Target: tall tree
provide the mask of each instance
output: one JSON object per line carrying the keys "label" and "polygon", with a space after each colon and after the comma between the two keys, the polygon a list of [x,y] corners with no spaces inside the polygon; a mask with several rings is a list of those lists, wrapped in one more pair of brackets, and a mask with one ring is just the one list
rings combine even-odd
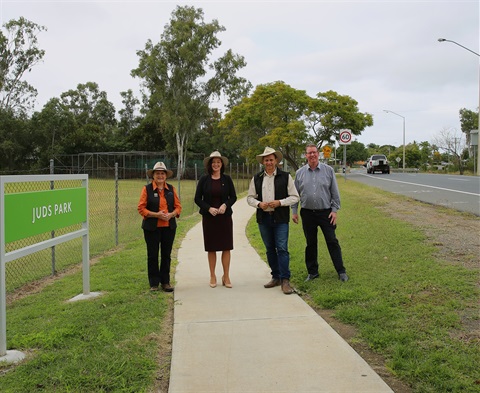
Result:
{"label": "tall tree", "polygon": [[69,90],[61,94],[60,98],[63,107],[74,116],[76,127],[75,132],[70,141],[72,153],[76,153],[88,151],[95,152],[109,150],[109,147],[113,140],[116,123],[115,112],[115,108],[112,103],[108,100],[106,92],[100,90],[98,84],[94,82],[88,82],[84,84],[78,84],[76,90]]}
{"label": "tall tree", "polygon": [[175,144],[178,156],[178,177],[183,173],[189,139],[202,125],[211,114],[209,107],[210,102],[225,95],[230,105],[234,105],[242,95],[248,94],[251,84],[237,75],[237,71],[246,65],[243,57],[235,54],[230,50],[216,60],[212,60],[212,54],[222,43],[216,36],[226,29],[216,20],[205,23],[202,9],[186,6],[177,6],[172,13],[170,24],[166,25],[159,43],[155,44],[148,40],[144,50],[138,51],[139,66],[131,72],[132,76],[143,79],[145,110],[150,114],[149,118],[157,123],[157,132],[163,132],[170,150]]}
{"label": "tall tree", "polygon": [[139,126],[141,119],[138,114],[139,110],[140,101],[133,95],[133,91],[130,89],[127,91],[121,92],[122,102],[124,104],[124,108],[119,110],[120,120],[119,125],[119,129],[123,137],[127,137],[131,132],[133,130]]}
{"label": "tall tree", "polygon": [[234,107],[225,115],[225,119],[221,122],[221,126],[229,130],[228,141],[237,145],[242,155],[251,161],[255,161],[255,156],[267,146],[275,147],[281,150],[285,159],[294,169],[298,169],[298,165],[308,136],[303,120],[305,111],[308,105],[309,98],[305,91],[295,89],[281,81],[257,86],[251,97],[244,98],[241,103]]}
{"label": "tall tree", "polygon": [[35,145],[31,139],[29,132],[29,124],[28,120],[24,114],[15,114],[10,110],[0,108],[0,170],[12,172],[28,168],[35,153],[34,151]]}
{"label": "tall tree", "polygon": [[461,108],[459,112],[461,128],[462,131],[465,135],[466,139],[466,144],[469,149],[469,155],[473,157],[473,153],[471,145],[471,138],[470,131],[479,129],[479,113],[465,108]]}
{"label": "tall tree", "polygon": [[364,144],[360,142],[356,141],[352,141],[350,145],[346,145],[346,150],[347,160],[350,164],[356,161],[363,161],[367,159],[368,157],[368,153],[366,148]]}
{"label": "tall tree", "polygon": [[452,157],[454,161],[457,165],[461,176],[464,172],[464,167],[462,157],[462,155],[466,147],[464,136],[460,133],[454,128],[444,128],[433,138],[433,142],[439,150],[442,150],[447,153],[449,157]]}
{"label": "tall tree", "polygon": [[350,129],[353,135],[360,135],[365,128],[373,125],[373,118],[371,114],[359,112],[358,106],[358,102],[349,96],[345,95],[341,95],[334,91],[328,91],[326,92],[317,94],[317,98],[311,100],[309,108],[306,114],[307,118],[307,127],[313,136],[315,143],[320,146],[326,143],[338,141],[340,130],[345,129]]}
{"label": "tall tree", "polygon": [[2,26],[6,29],[6,36],[0,30],[0,108],[10,110],[15,113],[25,113],[32,110],[37,93],[36,89],[27,82],[22,79],[26,72],[30,72],[33,67],[41,61],[45,53],[45,51],[38,48],[37,34],[42,31],[47,29],[22,17],[17,20],[11,20]]}
{"label": "tall tree", "polygon": [[75,117],[62,102],[58,96],[51,99],[45,104],[40,112],[35,112],[31,119],[31,123],[32,127],[41,138],[39,142],[39,160],[42,165],[47,165],[49,160],[58,155],[63,154],[78,153],[72,149],[74,137],[76,133],[77,125]]}

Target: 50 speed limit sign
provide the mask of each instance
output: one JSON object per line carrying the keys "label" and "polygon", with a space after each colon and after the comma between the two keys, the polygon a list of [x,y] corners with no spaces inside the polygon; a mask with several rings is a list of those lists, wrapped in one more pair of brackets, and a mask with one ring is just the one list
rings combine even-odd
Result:
{"label": "50 speed limit sign", "polygon": [[341,130],[339,136],[339,144],[342,145],[351,144],[352,140],[352,135],[351,130],[347,129],[343,129],[345,130]]}

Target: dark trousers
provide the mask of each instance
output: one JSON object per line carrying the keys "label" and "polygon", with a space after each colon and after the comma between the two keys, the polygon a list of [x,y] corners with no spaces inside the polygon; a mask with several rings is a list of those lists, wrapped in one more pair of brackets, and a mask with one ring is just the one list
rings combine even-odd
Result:
{"label": "dark trousers", "polygon": [[341,248],[335,234],[336,226],[330,223],[330,219],[328,217],[331,211],[330,209],[324,210],[314,210],[301,209],[300,213],[302,220],[302,225],[304,233],[306,239],[305,258],[306,267],[309,274],[318,274],[319,265],[318,262],[318,226],[322,231],[323,235],[333,264],[338,274],[346,272],[343,262]]}
{"label": "dark trousers", "polygon": [[[170,278],[171,253],[176,232],[176,228],[172,230],[170,227],[162,227],[152,231],[144,230],[144,237],[147,248],[147,260],[148,276],[150,287],[156,287],[160,284],[170,284]],[[160,265],[159,262],[159,251],[160,253]]]}

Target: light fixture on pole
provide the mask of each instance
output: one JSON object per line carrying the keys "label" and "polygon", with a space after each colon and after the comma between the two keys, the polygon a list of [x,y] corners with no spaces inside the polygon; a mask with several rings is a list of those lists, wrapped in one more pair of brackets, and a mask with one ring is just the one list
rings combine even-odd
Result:
{"label": "light fixture on pole", "polygon": [[[470,52],[480,57],[480,54],[458,43],[454,41],[442,38],[439,38],[438,41],[441,42],[449,42],[453,43]],[[480,158],[479,147],[477,144],[477,176],[480,176]],[[480,130],[480,87],[479,89],[479,117],[478,122],[479,132]],[[479,74],[480,76],[480,72],[479,70]]]}
{"label": "light fixture on pole", "polygon": [[476,55],[480,57],[480,54],[458,43],[454,41],[442,38],[439,38],[438,41],[441,42],[450,42],[455,44]]}
{"label": "light fixture on pole", "polygon": [[391,113],[400,117],[403,119],[403,155],[402,166],[404,172],[405,170],[405,117],[399,114],[389,110],[384,110],[384,112],[389,113]]}

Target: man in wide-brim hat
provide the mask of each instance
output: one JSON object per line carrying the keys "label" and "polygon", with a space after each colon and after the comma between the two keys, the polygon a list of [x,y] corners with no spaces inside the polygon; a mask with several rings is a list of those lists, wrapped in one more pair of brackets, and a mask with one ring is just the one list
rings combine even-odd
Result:
{"label": "man in wide-brim hat", "polygon": [[267,260],[271,269],[271,280],[263,286],[269,289],[280,285],[284,294],[290,294],[294,292],[290,284],[290,271],[289,266],[290,258],[288,250],[289,223],[290,215],[290,206],[299,201],[299,195],[295,187],[294,182],[290,174],[278,168],[279,161],[283,158],[282,153],[270,147],[266,147],[263,153],[256,156],[257,160],[263,165],[264,169],[255,175],[250,182],[247,199],[248,204],[256,209],[256,219],[262,239],[266,248]]}
{"label": "man in wide-brim hat", "polygon": [[257,160],[260,164],[263,164],[264,157],[273,154],[275,155],[277,161],[276,165],[279,165],[283,158],[283,154],[279,151],[267,146],[266,148],[265,148],[263,153],[256,156]]}
{"label": "man in wide-brim hat", "polygon": [[229,159],[224,156],[223,157],[219,151],[215,151],[211,153],[209,157],[206,157],[203,161],[205,169],[206,168],[207,168],[210,161],[211,160],[214,158],[220,158],[222,161],[224,168],[226,168],[229,162],[228,160]]}
{"label": "man in wide-brim hat", "polygon": [[157,162],[152,169],[147,170],[147,175],[149,178],[153,178],[153,172],[158,171],[162,171],[166,172],[167,176],[167,178],[169,178],[173,176],[173,171],[167,169],[164,163],[162,162]]}

